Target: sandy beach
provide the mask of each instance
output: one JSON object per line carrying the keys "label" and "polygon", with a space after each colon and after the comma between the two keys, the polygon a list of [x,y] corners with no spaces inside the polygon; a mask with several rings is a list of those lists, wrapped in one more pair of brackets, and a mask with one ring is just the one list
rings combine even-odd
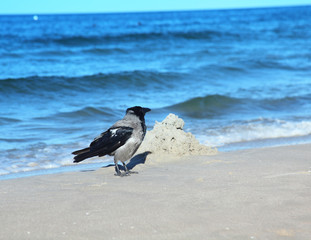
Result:
{"label": "sandy beach", "polygon": [[91,171],[45,175],[0,181],[0,239],[146,239],[300,239],[310,239],[311,233],[311,156],[311,145],[292,146],[245,150],[218,154],[214,156],[190,156],[172,160],[167,159],[153,160],[152,155],[148,156],[145,164],[139,164],[132,169],[140,173],[123,178],[114,176],[114,167],[101,168]]}

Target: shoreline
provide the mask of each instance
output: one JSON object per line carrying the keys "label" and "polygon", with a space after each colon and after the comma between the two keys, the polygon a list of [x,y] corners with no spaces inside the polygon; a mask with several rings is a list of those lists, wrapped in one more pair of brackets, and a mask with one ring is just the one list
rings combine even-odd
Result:
{"label": "shoreline", "polygon": [[[49,175],[53,174],[57,174],[73,172],[86,171],[96,171],[96,169],[103,168],[113,163],[113,159],[102,158],[98,158],[95,162],[91,162],[93,161],[78,164],[66,165],[58,167],[52,168],[45,168],[35,169],[27,171],[22,171],[5,174],[0,175],[0,182],[6,180],[32,177],[33,176]],[[218,154],[225,153],[231,153],[239,151],[245,151],[255,149],[260,149],[297,146],[302,145],[306,145],[310,144],[311,147],[311,142],[302,140],[304,139],[296,138],[301,140],[299,141],[286,141],[282,142],[278,140],[275,140],[275,144],[272,146],[270,140],[261,140],[249,142],[246,145],[245,142],[229,144],[224,146],[218,147]],[[139,150],[134,156],[138,154]],[[100,160],[101,159],[104,161],[100,162]]]}
{"label": "shoreline", "polygon": [[[98,158],[95,162],[89,161],[91,162],[86,162],[82,164],[78,164],[66,165],[58,167],[52,168],[45,168],[35,169],[27,171],[22,171],[5,174],[0,175],[0,182],[4,180],[8,180],[18,178],[22,178],[36,176],[55,174],[71,172],[87,171],[94,170],[104,167],[108,166],[108,165],[113,163],[113,159],[102,158]],[[255,149],[260,149],[282,147],[287,147],[311,144],[311,142],[308,141],[310,137],[305,137],[306,141],[300,137],[297,137],[296,141],[286,140],[286,137],[283,142],[279,140],[275,140],[274,145],[271,145],[271,140],[261,140],[249,142],[245,143],[246,142],[229,144],[224,146],[217,147],[219,153],[223,153],[241,151]],[[137,152],[134,156],[138,154]],[[102,159],[102,162],[99,160]]]}
{"label": "shoreline", "polygon": [[104,237],[106,239],[226,239],[294,239],[307,240],[311,235],[311,211],[310,207],[311,193],[311,166],[310,161],[311,143],[293,146],[252,149],[229,152],[222,152],[213,156],[189,156],[171,160],[165,157],[160,160],[147,159],[146,164],[139,164],[133,169],[140,173],[121,178],[114,176],[114,167],[101,168],[93,171],[71,172],[12,179],[0,181],[0,222],[3,229],[0,233],[0,239],[96,239]]}

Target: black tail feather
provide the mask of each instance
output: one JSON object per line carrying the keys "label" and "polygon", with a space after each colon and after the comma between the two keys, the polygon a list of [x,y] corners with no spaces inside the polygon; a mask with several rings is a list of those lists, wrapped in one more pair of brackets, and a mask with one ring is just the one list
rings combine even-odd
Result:
{"label": "black tail feather", "polygon": [[87,158],[95,156],[94,154],[90,152],[90,148],[88,147],[83,149],[82,149],[72,152],[72,154],[76,155],[78,155],[74,157],[74,163],[80,162],[86,159]]}
{"label": "black tail feather", "polygon": [[77,163],[82,161],[88,158],[96,156],[97,154],[93,152],[89,152],[90,151],[86,152],[82,152],[76,156],[74,158],[74,163]]}
{"label": "black tail feather", "polygon": [[82,149],[72,152],[73,155],[77,155],[90,151],[90,148],[88,147],[83,149]]}
{"label": "black tail feather", "polygon": [[71,154],[75,154],[76,155],[73,162],[76,163],[80,162],[88,158],[90,158],[96,156],[103,156],[109,153],[109,151],[107,152],[106,150],[106,152],[101,149],[97,150],[91,149],[89,147],[87,148],[75,151]]}

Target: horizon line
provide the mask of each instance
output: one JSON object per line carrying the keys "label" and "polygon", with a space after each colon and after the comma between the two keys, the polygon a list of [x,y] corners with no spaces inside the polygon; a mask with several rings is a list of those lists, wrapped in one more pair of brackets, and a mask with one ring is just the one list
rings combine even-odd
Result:
{"label": "horizon line", "polygon": [[80,15],[87,14],[119,14],[130,13],[128,14],[137,13],[150,13],[171,12],[180,12],[201,11],[216,11],[235,10],[239,10],[256,9],[277,8],[301,7],[310,7],[311,5],[311,4],[295,4],[291,5],[281,5],[269,6],[247,7],[242,7],[218,8],[194,9],[190,9],[162,10],[146,10],[124,11],[116,11],[98,12],[94,11],[93,13],[92,11],[86,12],[54,12],[46,13],[44,12],[40,13],[36,12],[32,13],[0,13],[0,15],[4,16],[5,15],[65,15],[82,14]]}

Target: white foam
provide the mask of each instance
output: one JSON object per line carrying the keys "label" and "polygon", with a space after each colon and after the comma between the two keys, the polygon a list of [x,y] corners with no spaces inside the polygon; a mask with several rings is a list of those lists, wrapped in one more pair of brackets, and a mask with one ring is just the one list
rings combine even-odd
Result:
{"label": "white foam", "polygon": [[[75,146],[69,145],[54,144],[50,145],[40,143],[32,146],[26,149],[14,149],[14,158],[10,155],[3,156],[6,158],[2,163],[0,167],[0,176],[15,173],[28,172],[38,170],[42,170],[55,169],[60,168],[66,166],[77,166],[73,162],[73,157],[70,153],[75,149],[79,149]],[[103,163],[110,161],[110,157],[105,157],[103,158],[93,158],[86,161],[79,165]]]}
{"label": "white foam", "polygon": [[275,120],[269,119],[259,119],[261,120],[256,120],[245,123],[237,124],[220,128],[209,130],[207,132],[204,136],[200,136],[200,140],[209,145],[216,146],[221,146],[234,143],[252,141],[268,139],[285,138],[294,137],[298,137],[307,136],[311,134],[311,121],[292,122],[276,119]]}

